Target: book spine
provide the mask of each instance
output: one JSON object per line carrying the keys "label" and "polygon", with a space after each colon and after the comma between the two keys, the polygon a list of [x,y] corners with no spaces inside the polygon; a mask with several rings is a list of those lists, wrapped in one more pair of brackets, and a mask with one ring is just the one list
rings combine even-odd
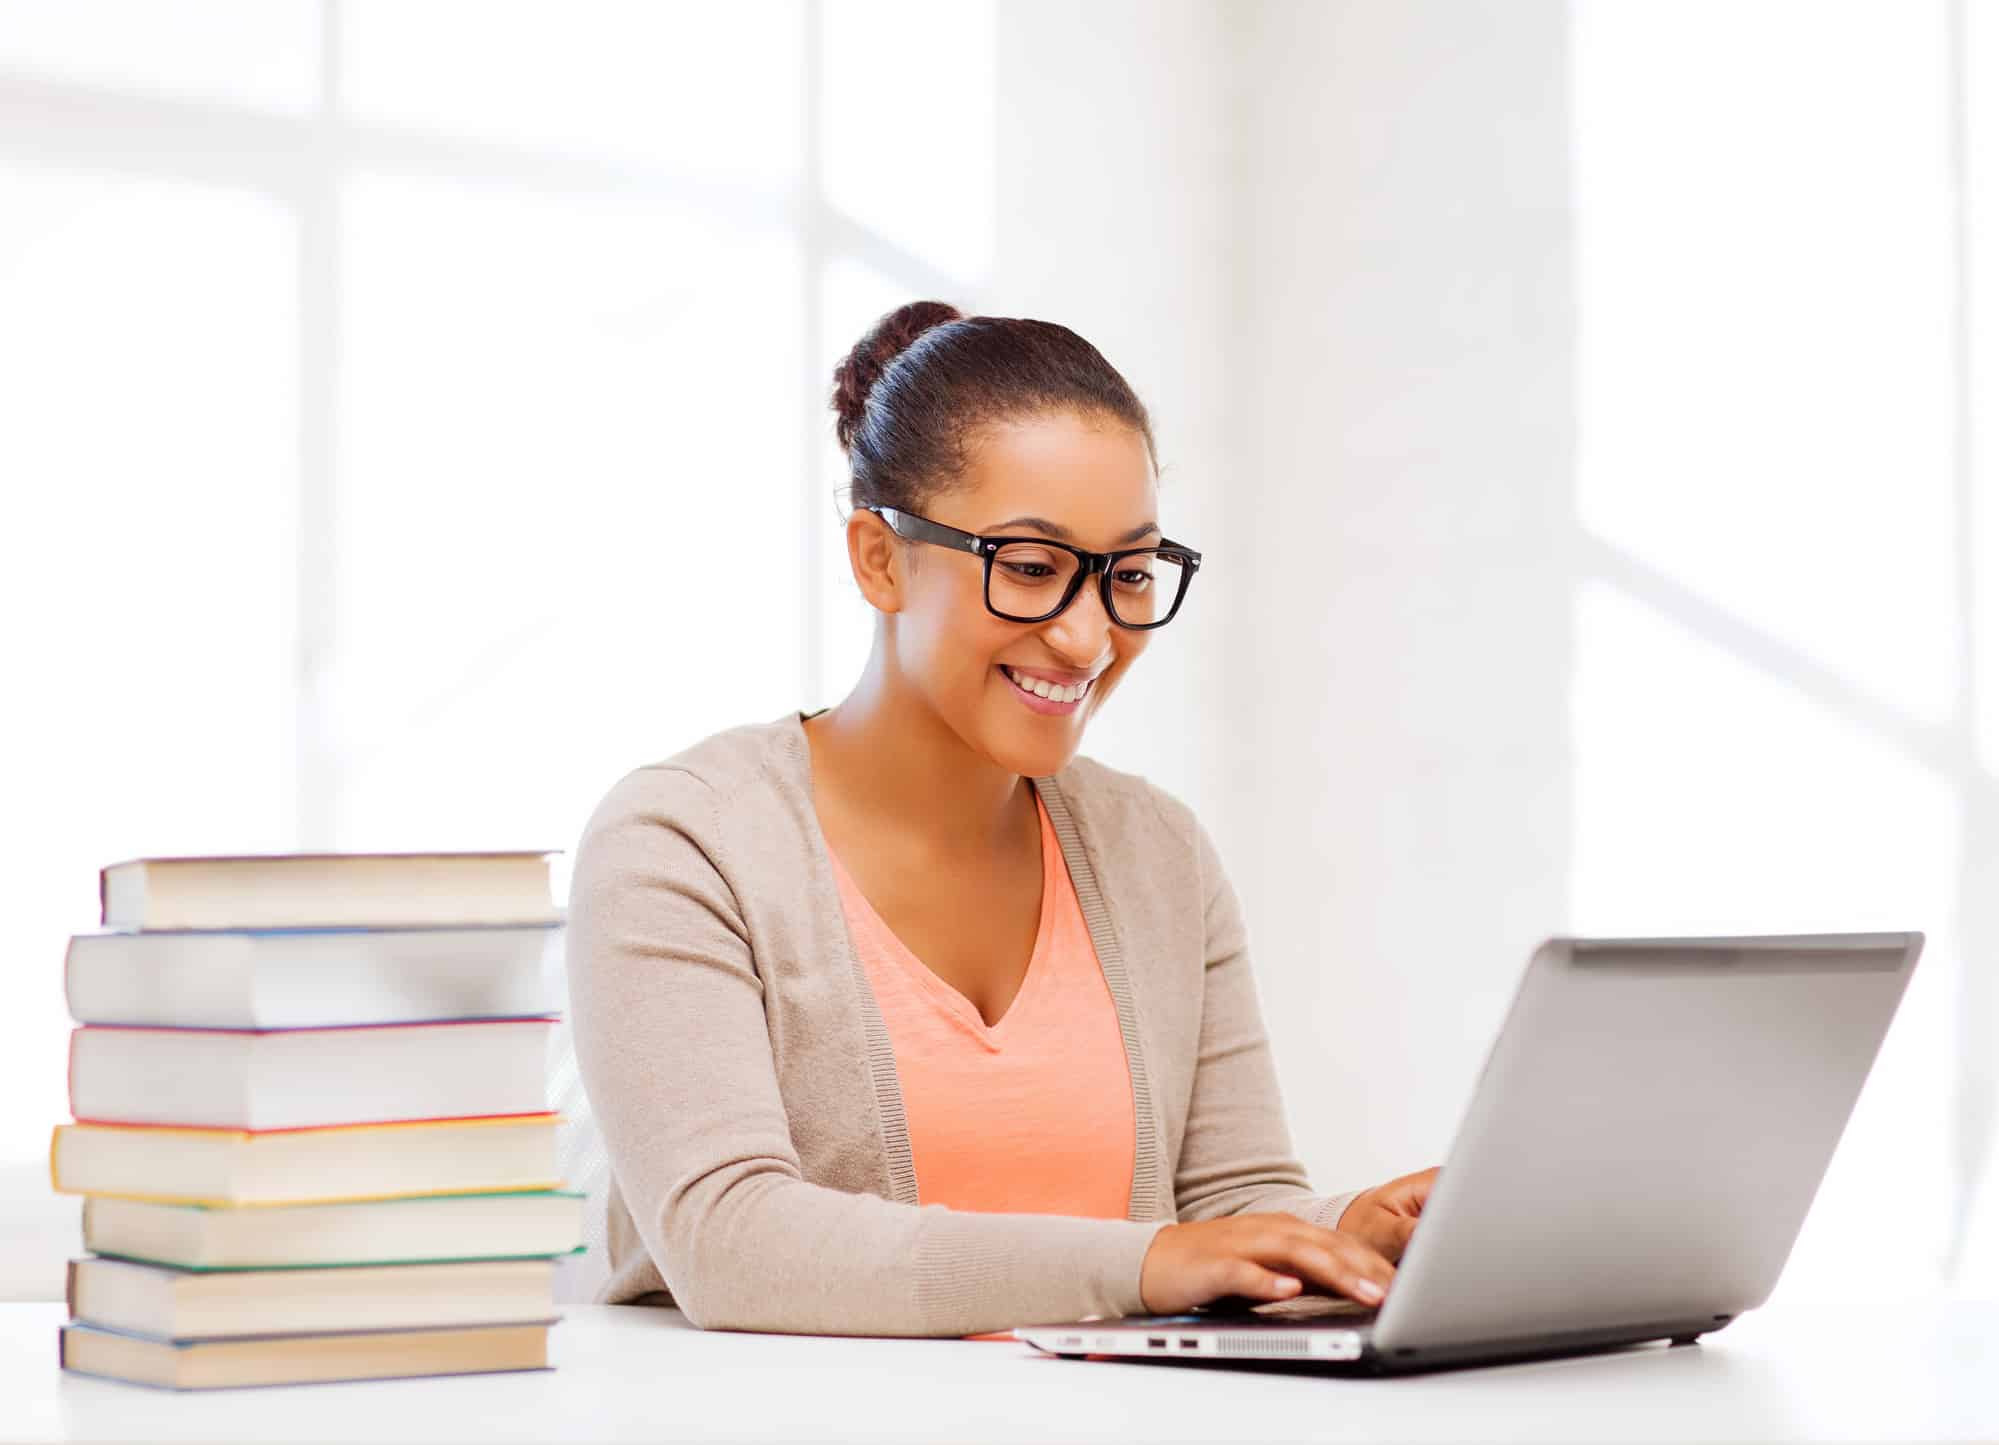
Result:
{"label": "book spine", "polygon": [[78,1315],[77,1299],[78,1260],[72,1259],[66,1262],[65,1302],[70,1316],[75,1319]]}

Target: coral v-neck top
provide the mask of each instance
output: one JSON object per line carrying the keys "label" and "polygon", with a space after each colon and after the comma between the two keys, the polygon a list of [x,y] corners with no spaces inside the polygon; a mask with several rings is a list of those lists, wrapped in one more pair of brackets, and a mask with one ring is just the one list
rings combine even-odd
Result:
{"label": "coral v-neck top", "polygon": [[1125,1219],[1131,1203],[1136,1141],[1131,1079],[1115,1007],[1047,808],[1035,790],[1044,871],[1039,927],[1021,987],[997,1023],[988,1027],[971,1001],[927,967],[884,923],[836,856],[833,868],[852,939],[871,982],[891,1040],[909,1132],[920,1204],[941,1203],[955,1210],[1046,1213]]}

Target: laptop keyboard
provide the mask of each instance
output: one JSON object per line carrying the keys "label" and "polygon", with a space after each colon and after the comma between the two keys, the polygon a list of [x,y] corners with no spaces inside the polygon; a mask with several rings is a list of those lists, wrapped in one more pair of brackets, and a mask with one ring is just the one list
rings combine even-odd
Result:
{"label": "laptop keyboard", "polygon": [[1201,1310],[1219,1323],[1237,1325],[1254,1323],[1260,1319],[1288,1322],[1305,1320],[1360,1324],[1371,1321],[1377,1313],[1377,1309],[1346,1297],[1308,1294],[1281,1301],[1265,1301],[1253,1304],[1245,1297],[1232,1297],[1228,1300],[1212,1302]]}

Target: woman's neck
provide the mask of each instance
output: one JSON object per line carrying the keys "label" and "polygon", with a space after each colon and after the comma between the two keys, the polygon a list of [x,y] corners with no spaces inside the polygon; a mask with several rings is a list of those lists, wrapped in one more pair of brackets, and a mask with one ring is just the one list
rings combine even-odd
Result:
{"label": "woman's neck", "polygon": [[1023,804],[1039,832],[1028,781],[973,750],[917,693],[887,676],[876,655],[846,699],[802,724],[810,746],[815,796],[821,808],[894,827],[923,853],[941,859],[979,859],[1021,843]]}

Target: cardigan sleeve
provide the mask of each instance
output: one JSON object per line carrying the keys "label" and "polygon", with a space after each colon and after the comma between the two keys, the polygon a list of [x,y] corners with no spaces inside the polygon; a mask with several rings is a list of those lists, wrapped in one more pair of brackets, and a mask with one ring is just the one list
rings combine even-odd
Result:
{"label": "cardigan sleeve", "polygon": [[1189,807],[1166,794],[1161,801],[1193,835],[1204,903],[1205,979],[1196,1069],[1174,1181],[1176,1214],[1183,1223],[1251,1212],[1283,1212],[1331,1229],[1361,1189],[1328,1196],[1314,1193],[1293,1149],[1260,1008],[1240,906],[1209,833]]}
{"label": "cardigan sleeve", "polygon": [[961,1211],[830,1188],[804,1180],[777,1081],[759,973],[741,908],[722,862],[717,799],[707,783],[687,770],[654,766],[626,775],[592,814],[574,858],[567,924],[571,1021],[580,1072],[624,1202],[675,1302],[697,1327],[840,1335],[955,1336],[1144,1311],[1138,1281],[1153,1236],[1171,1222]]}

